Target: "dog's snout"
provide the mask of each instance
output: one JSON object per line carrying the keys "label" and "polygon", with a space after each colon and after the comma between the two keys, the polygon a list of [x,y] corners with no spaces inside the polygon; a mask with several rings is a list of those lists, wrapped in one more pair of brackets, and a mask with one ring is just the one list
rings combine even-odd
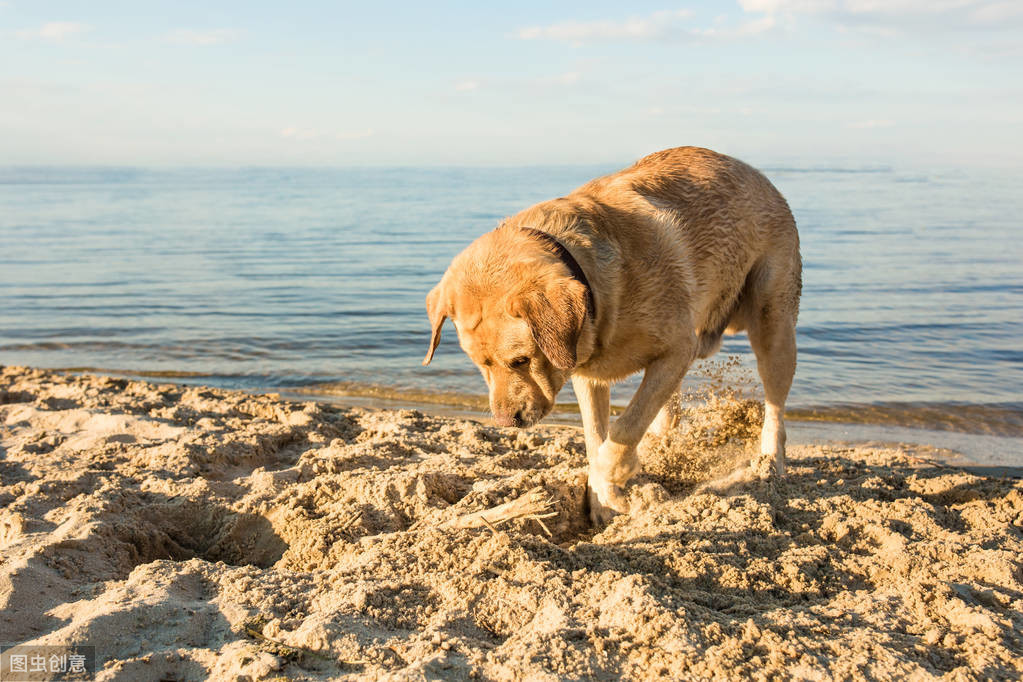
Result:
{"label": "dog's snout", "polygon": [[518,410],[513,414],[500,412],[502,413],[495,412],[494,417],[494,421],[498,426],[507,427],[522,427],[526,424],[522,410]]}

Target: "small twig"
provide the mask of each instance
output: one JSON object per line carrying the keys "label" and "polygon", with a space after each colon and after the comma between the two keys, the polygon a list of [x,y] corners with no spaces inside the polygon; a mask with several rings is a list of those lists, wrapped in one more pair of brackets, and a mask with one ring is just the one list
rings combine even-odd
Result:
{"label": "small twig", "polygon": [[348,530],[362,519],[363,513],[362,509],[357,509],[351,514],[344,518],[339,525],[340,530]]}
{"label": "small twig", "polygon": [[305,648],[289,645],[266,636],[252,626],[246,625],[245,628],[246,633],[256,639],[273,645],[280,648],[285,653],[292,656],[297,654],[310,656],[325,661],[334,662],[338,662],[349,665],[368,665],[369,661],[347,661]]}
{"label": "small twig", "polygon": [[488,509],[456,517],[440,524],[439,528],[456,529],[465,529],[486,526],[495,531],[500,524],[519,518],[547,518],[558,515],[556,511],[550,511],[554,505],[554,500],[548,496],[542,487],[536,487],[510,502]]}
{"label": "small twig", "polygon": [[541,515],[535,515],[530,517],[529,517],[537,522],[543,530],[549,537],[553,537],[553,535],[547,526],[543,522],[541,519],[551,515],[539,516]]}

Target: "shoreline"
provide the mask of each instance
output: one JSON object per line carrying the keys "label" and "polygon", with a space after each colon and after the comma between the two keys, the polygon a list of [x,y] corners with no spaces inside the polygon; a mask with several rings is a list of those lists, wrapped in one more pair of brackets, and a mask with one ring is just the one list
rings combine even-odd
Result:
{"label": "shoreline", "polygon": [[[951,465],[1004,471],[1003,475],[1023,476],[1023,413],[1004,407],[948,404],[958,412],[955,419],[948,419],[951,409],[943,412],[930,405],[918,406],[880,403],[875,405],[841,405],[814,407],[789,407],[786,413],[790,444],[819,444],[828,442],[902,444],[934,448],[934,457]],[[485,396],[400,389],[347,382],[295,387],[265,387],[238,389],[219,387],[223,390],[241,390],[256,395],[278,395],[295,400],[313,400],[345,406],[381,409],[416,409],[432,415],[470,419],[491,425]],[[45,371],[118,377],[147,381],[164,380],[184,386],[201,385],[177,380],[189,378],[202,379],[211,376],[202,373],[171,371],[144,372],[73,367]],[[553,413],[544,419],[541,425],[582,425],[575,403],[558,403]],[[996,418],[990,425],[971,421],[969,417],[980,412]],[[622,406],[612,405],[612,416],[621,412]]]}
{"label": "shoreline", "polygon": [[[910,446],[927,449],[930,457],[947,465],[977,471],[1002,472],[993,475],[1023,477],[1023,438],[965,433],[961,432],[875,423],[799,419],[785,416],[789,445],[818,445],[832,443],[847,445],[863,445]],[[472,420],[493,426],[489,413],[436,403],[377,398],[353,395],[326,395],[282,390],[270,394],[296,400],[313,400],[349,407],[388,410],[411,409],[438,416]],[[577,412],[560,412],[556,410],[537,426],[555,425],[581,427],[581,420]]]}
{"label": "shoreline", "polygon": [[[630,512],[605,528],[591,528],[584,507],[585,453],[579,429],[551,425],[520,431],[406,409],[368,409],[206,387],[2,367],[0,382],[0,642],[22,646],[96,646],[100,680],[136,678],[212,679],[423,679],[615,678],[641,681],[663,675],[734,680],[793,675],[822,680],[857,673],[876,679],[1013,678],[1023,674],[1023,573],[1023,481],[964,471],[932,459],[933,449],[886,445],[792,444],[787,476],[765,481],[748,476],[748,446],[698,430],[652,443],[642,454],[644,471],[628,486]],[[494,508],[539,487],[549,499],[550,516],[512,520],[494,528],[444,529],[452,519]],[[725,421],[741,439],[752,435],[748,423]]]}
{"label": "shoreline", "polygon": [[[990,403],[982,404],[951,401],[946,403],[881,401],[874,403],[841,403],[817,405],[802,404],[791,401],[786,410],[787,418],[792,421],[886,426],[1002,437],[1023,437],[1023,404]],[[120,377],[148,381],[167,380],[184,385],[208,385],[226,390],[243,390],[255,393],[276,393],[325,400],[377,401],[387,405],[415,405],[438,410],[459,409],[466,414],[484,414],[488,410],[486,396],[482,394],[395,387],[384,384],[369,384],[350,381],[318,383],[303,385],[271,385],[237,386],[232,382],[218,381],[225,375],[175,370],[134,370],[76,366],[68,367],[41,368],[47,371]],[[579,419],[577,403],[558,402],[555,409],[560,421]],[[612,416],[619,413],[625,406],[612,404]]]}

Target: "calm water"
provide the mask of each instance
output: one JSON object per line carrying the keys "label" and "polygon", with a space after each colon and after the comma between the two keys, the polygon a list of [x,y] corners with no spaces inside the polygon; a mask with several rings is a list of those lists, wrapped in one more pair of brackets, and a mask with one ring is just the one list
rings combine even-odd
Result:
{"label": "calm water", "polygon": [[[87,367],[134,372],[183,372],[204,383],[241,388],[279,388],[344,382],[396,391],[483,394],[483,380],[458,348],[450,325],[432,366],[419,367],[429,334],[422,300],[456,251],[503,218],[533,203],[559,195],[615,167],[546,167],[503,169],[269,169],[203,170],[0,168],[0,362],[48,367]],[[867,404],[875,415],[917,411],[927,419],[966,414],[967,421],[1019,424],[1023,408],[1023,174],[991,171],[765,167],[766,173],[790,201],[801,232],[805,287],[799,326],[800,360],[790,404],[807,408]],[[726,340],[722,353],[751,358],[744,336]]]}

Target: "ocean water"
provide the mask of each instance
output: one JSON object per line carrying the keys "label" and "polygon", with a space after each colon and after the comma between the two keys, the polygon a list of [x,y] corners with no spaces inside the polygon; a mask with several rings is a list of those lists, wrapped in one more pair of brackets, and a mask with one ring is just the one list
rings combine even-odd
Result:
{"label": "ocean water", "polygon": [[[485,394],[483,380],[458,347],[450,324],[431,367],[419,366],[430,334],[422,301],[455,253],[502,218],[621,166],[520,168],[210,169],[74,168],[0,168],[0,363],[60,368],[91,368],[247,389],[291,389],[444,400]],[[761,167],[792,205],[802,238],[804,289],[798,330],[799,364],[789,403],[802,413],[991,433],[1023,433],[1023,172],[952,169],[821,167],[812,165]],[[753,361],[744,335],[725,340],[721,356],[737,355],[749,367]],[[624,403],[636,380],[616,389],[615,400]],[[567,386],[562,400],[574,400]]]}

